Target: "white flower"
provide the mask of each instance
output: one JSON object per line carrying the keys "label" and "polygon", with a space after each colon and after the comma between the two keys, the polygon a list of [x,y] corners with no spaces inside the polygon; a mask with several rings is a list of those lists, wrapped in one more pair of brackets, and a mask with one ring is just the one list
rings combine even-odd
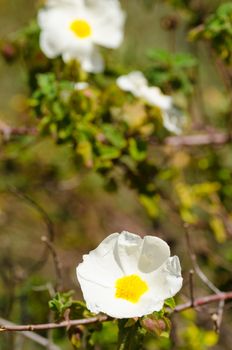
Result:
{"label": "white flower", "polygon": [[177,134],[181,133],[182,115],[178,111],[173,105],[173,101],[172,97],[164,94],[162,92],[158,87],[149,87],[146,79],[142,72],[138,71],[134,71],[126,75],[121,76],[117,78],[116,82],[120,89],[130,92],[136,97],[141,98],[149,104],[157,107],[161,110],[163,119],[163,124],[166,129]]}
{"label": "white flower", "polygon": [[79,91],[87,89],[89,87],[89,83],[85,82],[79,82],[74,84],[74,89]]}
{"label": "white flower", "polygon": [[116,48],[121,44],[123,37],[123,29],[125,17],[124,13],[121,8],[118,0],[48,0],[47,6],[39,11],[38,16],[38,22],[41,29],[40,40],[40,46],[45,55],[50,58],[54,58],[61,55],[65,62],[75,59],[79,61],[84,71],[91,72],[101,72],[104,67],[104,62],[96,46],[97,45],[109,48]]}
{"label": "white flower", "polygon": [[133,95],[137,97],[141,97],[142,92],[144,88],[148,86],[148,85],[147,81],[142,72],[138,71],[134,71],[126,75],[125,75],[118,77],[116,81],[121,90],[127,91],[132,93]]}
{"label": "white flower", "polygon": [[117,318],[121,318],[140,317],[162,309],[165,299],[172,297],[180,290],[182,286],[181,267],[177,256],[170,257],[170,249],[166,242],[159,238],[152,236],[146,236],[142,239],[139,235],[124,231],[121,234],[117,233],[112,234],[102,241],[98,247],[83,257],[83,261],[77,268],[77,275],[88,309],[92,312],[97,313],[102,312],[110,316]]}

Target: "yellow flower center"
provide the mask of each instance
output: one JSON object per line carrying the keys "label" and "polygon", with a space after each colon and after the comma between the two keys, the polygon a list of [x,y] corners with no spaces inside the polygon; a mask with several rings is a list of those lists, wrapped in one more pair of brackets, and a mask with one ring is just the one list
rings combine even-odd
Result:
{"label": "yellow flower center", "polygon": [[92,32],[92,29],[89,23],[85,20],[79,19],[80,20],[75,20],[70,24],[70,28],[74,33],[77,37],[83,39],[88,37],[91,36]]}
{"label": "yellow flower center", "polygon": [[116,290],[115,297],[124,299],[132,303],[137,303],[142,295],[146,292],[148,291],[148,286],[146,282],[141,279],[138,275],[132,274],[134,275],[127,276],[117,279],[115,284]]}

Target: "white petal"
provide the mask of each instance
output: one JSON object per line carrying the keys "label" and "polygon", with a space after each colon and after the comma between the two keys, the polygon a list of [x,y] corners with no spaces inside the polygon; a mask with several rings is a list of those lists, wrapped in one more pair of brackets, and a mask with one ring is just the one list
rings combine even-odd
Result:
{"label": "white petal", "polygon": [[167,243],[163,240],[157,237],[151,236],[145,236],[143,240],[143,243],[140,257],[138,261],[138,267],[141,272],[145,273],[149,273],[156,270],[157,269],[170,257],[170,249]]}
{"label": "white petal", "polygon": [[158,301],[153,298],[149,297],[143,297],[139,302],[135,304],[119,298],[115,298],[115,288],[107,288],[100,286],[88,281],[84,280],[81,284],[84,298],[87,304],[88,309],[92,312],[97,313],[102,312],[112,317],[118,318],[122,318],[139,317],[152,313],[154,311],[159,311],[163,306],[163,301]]}
{"label": "white petal", "polygon": [[119,1],[113,0],[98,0],[100,1],[92,0],[87,1],[88,7],[88,12],[91,17],[92,15],[93,31],[93,39],[96,44],[109,48],[117,48],[121,43],[124,35],[123,31],[125,19],[125,14],[122,10]]}
{"label": "white petal", "polygon": [[82,9],[84,6],[84,0],[47,0],[45,4],[46,6],[46,8],[56,7],[56,8],[61,6],[70,5],[77,7]]}
{"label": "white petal", "polygon": [[82,68],[87,72],[97,73],[101,73],[104,69],[104,62],[101,55],[97,49],[95,48],[93,48],[92,54],[89,56],[87,56],[82,59],[81,60]]}
{"label": "white petal", "polygon": [[98,50],[93,46],[92,46],[91,42],[85,42],[73,49],[67,50],[62,55],[64,62],[68,62],[72,60],[76,60],[80,62],[83,70],[87,72],[94,73],[99,73],[103,71],[104,67],[104,62]]}
{"label": "white petal", "polygon": [[124,75],[117,78],[116,82],[120,89],[131,92],[134,96],[139,97],[141,96],[141,92],[147,85],[147,81],[142,72],[138,71],[134,71],[126,75]]}
{"label": "white petal", "polygon": [[150,104],[158,107],[163,110],[163,109],[166,110],[172,107],[172,97],[170,96],[164,95],[159,88],[155,87],[147,87],[143,89],[142,93],[142,97]]}
{"label": "white petal", "polygon": [[93,282],[99,285],[104,286],[110,287],[114,286],[116,279],[122,277],[123,273],[115,259],[114,252],[113,252],[119,233],[114,233],[107,237],[95,250],[91,251],[88,255],[84,255],[83,262],[78,265],[77,270],[77,276],[79,281],[82,287],[81,281],[85,280],[88,281]]}
{"label": "white petal", "polygon": [[47,57],[51,59],[56,57],[60,54],[62,50],[60,47],[59,43],[54,41],[53,38],[53,36],[51,37],[46,34],[48,33],[41,33],[40,38],[40,47],[43,52]]}
{"label": "white petal", "polygon": [[89,87],[89,83],[85,82],[77,82],[79,83],[75,83],[74,88],[76,90],[84,90],[88,88]]}
{"label": "white petal", "polygon": [[114,252],[116,259],[117,260],[125,275],[135,274],[138,270],[137,266],[142,246],[143,241],[141,237],[135,234],[125,231],[123,231],[119,236],[117,240],[117,244],[115,246]]}
{"label": "white petal", "polygon": [[181,269],[179,260],[177,256],[167,258],[167,261],[156,271],[149,274],[144,274],[142,277],[148,284],[150,288],[149,294],[151,292],[156,300],[164,300],[168,298],[172,297],[180,290],[182,286],[183,280],[181,276]]}
{"label": "white petal", "polygon": [[166,129],[178,135],[179,134],[181,133],[183,124],[183,116],[179,113],[177,109],[173,107],[173,108],[168,109],[170,110],[163,111],[163,124]]}
{"label": "white petal", "polygon": [[40,40],[40,45],[41,49],[45,54],[48,58],[53,58],[61,54],[66,48],[69,41],[69,34],[66,29],[67,25],[67,21],[68,21],[66,13],[64,15],[61,9],[56,9],[50,11],[45,9],[40,10],[38,14],[38,23],[41,29]]}
{"label": "white petal", "polygon": [[96,249],[90,252],[90,254],[94,254],[98,257],[101,258],[103,257],[111,251],[113,251],[115,245],[119,236],[119,233],[113,233],[108,236],[100,243]]}

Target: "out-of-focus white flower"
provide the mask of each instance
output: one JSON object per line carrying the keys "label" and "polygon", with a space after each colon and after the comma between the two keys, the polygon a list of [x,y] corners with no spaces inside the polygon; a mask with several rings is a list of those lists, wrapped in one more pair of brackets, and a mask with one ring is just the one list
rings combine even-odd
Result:
{"label": "out-of-focus white flower", "polygon": [[172,297],[180,290],[182,286],[181,267],[177,256],[170,257],[170,249],[166,242],[157,237],[151,236],[145,236],[143,239],[138,235],[125,231],[121,233],[113,233],[103,240],[99,246],[88,254],[83,256],[83,262],[77,266],[77,275],[88,309],[92,312],[96,313],[103,312],[112,317],[121,318],[140,317],[162,309],[165,299]]}
{"label": "out-of-focus white flower", "polygon": [[104,62],[96,46],[99,45],[108,48],[116,48],[121,44],[123,37],[123,31],[125,16],[118,0],[48,0],[47,6],[39,11],[38,16],[38,22],[41,29],[40,40],[40,46],[45,55],[50,58],[54,58],[61,55],[65,62],[75,59],[79,61],[84,71],[97,73],[102,71],[104,67]]}
{"label": "out-of-focus white flower", "polygon": [[85,82],[77,82],[79,83],[75,83],[74,88],[75,90],[79,90],[80,92],[80,90],[84,90],[88,88],[89,87],[89,83]]}
{"label": "out-of-focus white flower", "polygon": [[121,90],[131,92],[134,96],[139,97],[141,97],[142,92],[146,87],[147,89],[148,85],[147,81],[142,72],[138,71],[134,71],[126,75],[125,75],[118,77],[116,81]]}
{"label": "out-of-focus white flower", "polygon": [[166,129],[177,134],[181,133],[182,115],[178,111],[173,105],[173,97],[163,94],[159,87],[153,87],[148,86],[148,82],[142,72],[138,71],[134,71],[126,75],[121,76],[117,78],[116,82],[119,88],[125,91],[131,92],[135,97],[141,98],[151,105],[158,107],[161,111],[163,119],[163,124]]}

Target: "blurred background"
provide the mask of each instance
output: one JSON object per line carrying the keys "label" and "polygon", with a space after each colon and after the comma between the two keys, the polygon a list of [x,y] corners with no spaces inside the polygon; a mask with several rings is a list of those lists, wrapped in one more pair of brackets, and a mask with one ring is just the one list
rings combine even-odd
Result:
{"label": "blurred background", "polygon": [[[12,63],[1,58],[0,63],[0,125],[5,131],[0,140],[0,317],[21,324],[47,322],[50,318],[48,303],[57,280],[53,261],[40,237],[53,233],[57,255],[62,265],[62,290],[75,290],[76,297],[81,297],[75,274],[75,267],[81,260],[83,254],[96,247],[102,239],[111,233],[126,230],[143,235],[154,234],[168,241],[173,255],[178,255],[181,259],[185,281],[183,292],[176,298],[180,302],[185,302],[189,296],[188,275],[191,264],[187,248],[185,233],[180,215],[170,203],[171,199],[163,200],[164,213],[154,217],[149,216],[146,209],[139,200],[136,191],[121,183],[116,192],[108,192],[103,178],[92,170],[77,166],[69,145],[56,145],[50,137],[19,136],[12,138],[7,133],[7,127],[36,127],[38,121],[28,113],[28,75],[23,59]],[[189,109],[194,120],[185,127],[188,132],[209,131],[211,127],[227,131],[231,93],[227,91],[223,80],[203,44],[192,45],[186,38],[187,24],[179,17],[188,18],[189,14],[180,8],[179,12],[167,1],[123,0],[122,4],[127,13],[125,40],[121,48],[111,54],[111,59],[120,61],[130,70],[139,69],[149,73],[152,82],[151,66],[146,54],[150,49],[165,49],[172,55],[179,51],[194,54],[200,62],[195,79],[195,90]],[[211,183],[211,189],[201,189],[204,195],[196,200],[196,213],[201,205],[197,202],[203,201],[206,207],[211,200],[211,213],[217,212],[222,221],[207,225],[204,221],[199,221],[190,232],[192,247],[203,270],[219,289],[230,290],[232,286],[232,214],[232,185],[231,181],[232,167],[231,144],[194,149],[156,150],[155,157],[169,160],[169,164],[178,179],[178,191],[183,213],[192,194],[189,186],[198,183]],[[146,349],[198,349],[231,350],[231,303],[225,309],[220,339],[213,331],[212,314],[216,311],[217,305],[208,308],[199,314],[193,311],[174,317],[173,322],[179,342],[175,348],[167,339],[150,341]],[[36,14],[39,2],[22,0],[0,0],[0,37],[5,40],[13,38]],[[0,334],[0,348],[4,350],[38,350],[43,348],[18,334]],[[55,341],[62,349],[73,349],[63,331],[53,333]],[[211,294],[210,290],[195,276],[194,281],[194,292],[196,296]],[[210,12],[225,1],[205,1],[192,2]],[[220,187],[219,196],[212,187],[216,182]],[[176,99],[185,106],[182,96],[177,92]],[[109,345],[99,345],[98,349],[114,349]]]}

